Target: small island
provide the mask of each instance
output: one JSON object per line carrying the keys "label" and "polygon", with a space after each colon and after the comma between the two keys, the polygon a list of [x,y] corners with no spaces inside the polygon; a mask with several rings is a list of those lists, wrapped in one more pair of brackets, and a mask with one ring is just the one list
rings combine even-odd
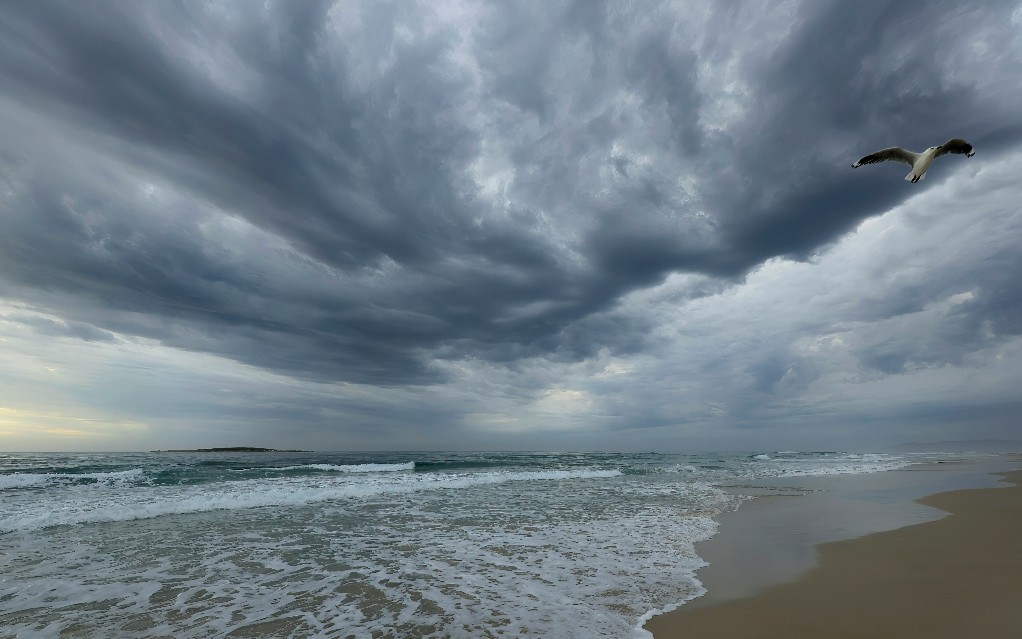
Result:
{"label": "small island", "polygon": [[186,453],[209,452],[245,452],[268,453],[303,453],[314,452],[308,450],[263,448],[259,447],[237,446],[239,447],[222,447],[191,449],[178,449],[158,450],[150,451],[155,453],[164,452],[178,453],[182,452]]}

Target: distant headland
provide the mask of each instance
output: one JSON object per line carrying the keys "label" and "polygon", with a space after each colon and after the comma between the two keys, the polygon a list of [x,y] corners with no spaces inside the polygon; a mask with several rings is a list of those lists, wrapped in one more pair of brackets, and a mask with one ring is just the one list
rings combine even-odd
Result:
{"label": "distant headland", "polygon": [[241,452],[274,453],[305,453],[314,451],[291,449],[286,450],[280,449],[240,446],[238,447],[220,447],[192,449],[179,449],[155,450],[150,452],[170,452],[174,453],[181,452],[191,453],[202,452]]}

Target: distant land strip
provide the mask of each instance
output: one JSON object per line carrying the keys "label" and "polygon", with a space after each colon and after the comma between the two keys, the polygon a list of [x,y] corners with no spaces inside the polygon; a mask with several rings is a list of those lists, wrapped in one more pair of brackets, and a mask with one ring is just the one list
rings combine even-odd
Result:
{"label": "distant land strip", "polygon": [[154,453],[165,452],[186,452],[190,453],[199,452],[281,452],[288,453],[297,452],[306,453],[314,451],[291,449],[286,450],[280,449],[238,446],[240,447],[220,447],[192,449],[175,449],[159,450],[149,451]]}

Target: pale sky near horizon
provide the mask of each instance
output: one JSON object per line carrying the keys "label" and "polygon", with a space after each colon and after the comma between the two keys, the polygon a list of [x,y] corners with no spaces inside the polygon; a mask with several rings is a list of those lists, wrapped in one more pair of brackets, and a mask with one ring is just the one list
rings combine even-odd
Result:
{"label": "pale sky near horizon", "polygon": [[[488,2],[476,1],[60,2],[43,0],[0,5],[0,450],[138,450],[243,445],[324,450],[443,449],[593,450],[878,449],[905,441],[1022,437],[1022,2]],[[973,142],[977,156],[944,155],[918,185],[902,180],[909,167],[893,163],[850,169],[859,156],[893,144],[919,151],[953,137]]]}

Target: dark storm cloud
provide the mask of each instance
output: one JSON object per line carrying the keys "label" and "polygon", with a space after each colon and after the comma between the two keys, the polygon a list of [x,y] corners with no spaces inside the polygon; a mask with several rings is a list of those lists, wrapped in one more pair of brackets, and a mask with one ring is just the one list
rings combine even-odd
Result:
{"label": "dark storm cloud", "polygon": [[1010,104],[1021,96],[1017,87],[979,87],[967,74],[952,74],[956,44],[988,29],[1009,21],[1015,3],[985,4],[962,10],[956,3],[891,2],[862,4],[821,3],[818,14],[807,16],[770,61],[756,63],[758,117],[736,128],[734,171],[739,175],[752,175],[748,188],[728,188],[719,181],[717,195],[726,203],[725,235],[733,246],[738,269],[772,255],[804,256],[856,225],[863,217],[886,210],[907,196],[893,166],[885,165],[870,173],[847,174],[846,160],[880,147],[899,145],[918,150],[956,136],[969,136],[979,148],[996,139],[998,148],[1022,141]]}
{"label": "dark storm cloud", "polygon": [[[11,81],[13,97],[119,139],[118,153],[132,155],[179,183],[262,225],[281,233],[318,258],[343,268],[371,265],[385,254],[412,260],[427,247],[396,231],[396,221],[415,222],[414,217],[427,215],[396,191],[389,201],[379,201],[404,170],[412,167],[415,180],[432,183],[438,200],[448,196],[454,179],[446,169],[447,162],[458,163],[464,136],[454,127],[441,131],[430,130],[447,106],[443,95],[453,88],[439,72],[415,79],[441,51],[431,43],[423,43],[400,58],[409,69],[398,67],[381,79],[380,96],[347,96],[344,80],[315,65],[323,12],[313,13],[316,2],[294,5],[295,16],[277,6],[235,44],[256,68],[256,86],[249,101],[228,94],[175,53],[191,33],[173,34],[182,40],[159,41],[151,23],[164,20],[180,28],[203,28],[185,20],[202,18],[188,10],[183,15],[165,16],[170,6],[148,6],[162,15],[126,15],[146,8],[120,3],[105,8],[95,3],[28,3],[10,7],[3,70]],[[395,110],[409,140],[400,140],[405,155],[383,148],[385,166],[374,166],[369,148],[390,143],[384,123],[370,122],[371,140],[361,140],[353,127],[373,97],[384,101],[370,106],[375,111]],[[414,98],[405,100],[390,94],[407,81]],[[427,164],[421,156],[431,144],[441,161]]]}
{"label": "dark storm cloud", "polygon": [[[809,257],[869,216],[883,212],[912,192],[887,165],[851,174],[850,161],[880,145],[924,147],[958,135],[970,138],[982,154],[1015,146],[1022,137],[1014,110],[1022,97],[1018,84],[986,82],[957,67],[967,43],[956,44],[961,32],[1005,39],[1011,3],[810,3],[767,58],[748,50],[759,20],[757,4],[710,17],[720,32],[700,44],[682,28],[686,16],[663,6],[587,2],[484,4],[467,24],[435,23],[427,4],[287,2],[265,4],[23,2],[0,9],[0,104],[5,233],[0,238],[0,284],[5,294],[36,303],[71,322],[159,340],[169,346],[224,355],[252,365],[314,378],[396,385],[441,379],[430,360],[472,357],[507,363],[539,354],[570,362],[608,348],[620,354],[643,350],[652,321],[614,311],[622,297],[679,271],[735,280],[772,256]],[[705,125],[716,107],[705,87],[729,59],[745,81],[744,109],[719,130]],[[753,371],[757,386],[766,392],[780,383],[786,367],[768,356]],[[876,347],[865,359],[894,371],[910,352]],[[963,158],[942,159],[928,177],[936,182]],[[164,196],[144,196],[141,183],[154,183]],[[1004,65],[993,48],[983,64]]]}

